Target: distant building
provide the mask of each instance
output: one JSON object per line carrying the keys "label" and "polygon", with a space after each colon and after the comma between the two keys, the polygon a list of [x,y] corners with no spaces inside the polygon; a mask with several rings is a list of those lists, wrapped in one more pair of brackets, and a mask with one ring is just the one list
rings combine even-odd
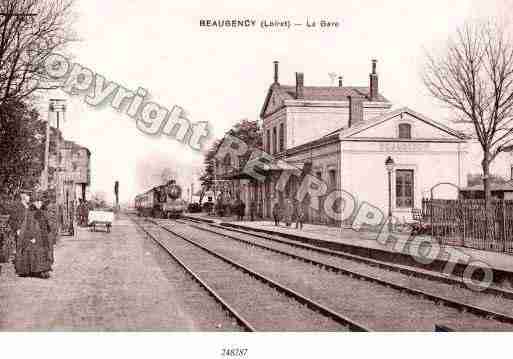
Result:
{"label": "distant building", "polygon": [[63,158],[62,167],[64,170],[64,178],[68,181],[72,181],[76,187],[76,190],[80,190],[80,196],[85,200],[86,187],[90,185],[90,152],[87,148],[70,141],[65,141],[62,150],[62,154]]}
{"label": "distant building", "polygon": [[58,203],[62,204],[70,202],[76,202],[78,197],[85,198],[87,188],[90,184],[90,152],[87,148],[77,144],[72,141],[64,140],[60,131],[52,127],[51,131],[49,164],[50,170],[49,187],[55,191]]}
{"label": "distant building", "polygon": [[[504,183],[498,184],[494,183],[490,184],[490,187],[492,198],[496,199],[509,200],[513,200],[513,183]],[[480,185],[476,185],[463,188],[460,190],[460,194],[461,198],[466,199],[484,199],[484,189],[482,184]]]}

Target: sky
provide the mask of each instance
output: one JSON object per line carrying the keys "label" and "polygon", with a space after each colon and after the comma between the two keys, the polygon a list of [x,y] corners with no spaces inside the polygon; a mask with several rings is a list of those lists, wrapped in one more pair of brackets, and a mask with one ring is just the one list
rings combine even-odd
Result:
{"label": "sky", "polygon": [[[222,136],[231,126],[242,119],[257,120],[268,88],[273,79],[273,60],[280,61],[280,84],[294,84],[294,72],[304,72],[305,85],[331,85],[329,73],[333,72],[343,76],[345,86],[367,86],[372,58],[377,58],[380,92],[397,107],[406,106],[438,121],[449,121],[448,112],[427,93],[421,81],[420,72],[426,49],[436,48],[467,19],[478,16],[494,16],[513,6],[513,1],[383,1],[272,1],[264,0],[249,2],[229,1],[121,0],[78,0],[76,6],[77,21],[75,30],[81,40],[70,47],[75,61],[132,90],[141,87],[148,90],[152,100],[170,109],[175,105],[183,107],[193,122],[208,120],[213,138]],[[81,96],[74,97],[55,89],[48,97],[67,99],[66,121],[62,127],[64,136],[90,148],[92,181],[89,192],[104,192],[110,201],[113,197],[113,181],[120,180],[120,200],[124,202],[159,183],[162,171],[172,169],[186,189],[201,170],[202,154],[170,138],[145,135],[137,128],[133,119],[106,106],[90,107]],[[199,19],[224,19],[236,17],[262,19],[290,19],[303,24],[307,19],[339,21],[342,26],[333,30],[220,29],[199,27]],[[505,165],[499,164],[496,172],[504,171]]]}

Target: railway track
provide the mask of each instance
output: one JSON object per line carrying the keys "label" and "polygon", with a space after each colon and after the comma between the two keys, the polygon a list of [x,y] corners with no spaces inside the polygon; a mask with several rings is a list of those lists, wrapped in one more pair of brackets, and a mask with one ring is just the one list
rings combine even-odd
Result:
{"label": "railway track", "polygon": [[[407,281],[391,280],[390,274],[397,275],[397,273],[389,271],[388,275],[371,274],[369,270],[356,270],[347,266],[342,266],[332,260],[330,251],[322,250],[316,251],[306,245],[291,243],[286,240],[282,241],[253,235],[242,231],[235,231],[237,236],[232,235],[234,231],[223,227],[192,224],[180,220],[179,223],[187,224],[198,230],[229,240],[271,252],[310,264],[321,268],[325,271],[333,272],[357,280],[373,283],[424,300],[428,300],[439,306],[443,305],[458,310],[464,316],[472,315],[480,318],[487,323],[489,328],[490,320],[495,322],[498,329],[506,325],[510,331],[513,323],[513,317],[508,314],[470,303],[455,295],[442,295],[428,288],[421,288],[408,285],[408,276],[402,275]],[[475,327],[460,329],[477,329]],[[168,230],[167,226],[163,226]],[[513,307],[513,303],[509,303]]]}
{"label": "railway track", "polygon": [[[465,288],[467,287],[463,280],[458,277],[446,275],[429,270],[407,266],[378,260],[353,254],[329,249],[307,244],[299,241],[287,239],[279,235],[272,235],[250,230],[216,224],[213,220],[199,220],[189,217],[180,219],[180,223],[194,223],[200,225],[204,225],[208,224],[209,227],[223,229],[231,232],[245,234],[275,242],[287,244],[294,247],[313,251],[314,252],[326,254],[336,257],[347,259],[351,261],[358,262],[374,267],[415,277],[448,284]],[[493,284],[481,288],[482,292],[510,299],[513,299],[513,290],[502,287]]]}
{"label": "railway track", "polygon": [[316,331],[368,331],[368,328],[313,300],[276,281],[229,258],[214,250],[210,249],[183,235],[164,228],[154,221],[143,222],[132,218],[145,234],[157,243],[179,263],[211,296],[215,298],[226,311],[247,331],[277,331],[290,330],[299,331],[303,330]]}
{"label": "railway track", "polygon": [[[390,263],[377,260],[339,251],[323,248],[292,240],[286,239],[282,237],[265,234],[258,232],[215,224],[213,221],[207,225],[204,221],[199,221],[189,218],[178,221],[181,223],[186,223],[190,225],[195,225],[199,228],[207,231],[211,228],[215,228],[223,231],[227,231],[233,233],[238,233],[265,240],[267,242],[272,242],[282,244],[312,253],[345,259],[352,262],[358,262],[373,267],[385,270],[389,272],[394,272],[412,277],[428,280],[432,282],[438,282],[460,287],[467,290],[468,288],[462,279],[437,273],[432,271],[418,268],[414,268],[404,265]],[[493,284],[482,288],[481,292],[499,297],[513,300],[513,291],[506,288],[502,288]],[[234,240],[239,238],[231,236]],[[475,284],[476,288],[479,285]]]}
{"label": "railway track", "polygon": [[168,254],[179,266],[183,268],[186,273],[217,302],[228,315],[235,320],[236,323],[241,327],[242,331],[246,331],[251,332],[256,330],[243,318],[211,288],[185,263],[170,250],[165,244],[165,243],[155,237],[137,220],[130,216],[129,217],[146,236],[152,240]]}

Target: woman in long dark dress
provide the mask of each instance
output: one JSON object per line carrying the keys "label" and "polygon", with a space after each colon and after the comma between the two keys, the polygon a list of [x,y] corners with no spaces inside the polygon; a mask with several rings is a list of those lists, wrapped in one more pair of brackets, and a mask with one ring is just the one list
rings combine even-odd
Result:
{"label": "woman in long dark dress", "polygon": [[41,194],[36,194],[32,203],[27,211],[21,228],[18,245],[19,253],[17,252],[15,264],[16,273],[20,276],[30,276],[42,278],[50,278],[49,272],[52,270],[53,258],[53,246],[49,234],[51,230],[48,220],[42,206],[43,204]]}

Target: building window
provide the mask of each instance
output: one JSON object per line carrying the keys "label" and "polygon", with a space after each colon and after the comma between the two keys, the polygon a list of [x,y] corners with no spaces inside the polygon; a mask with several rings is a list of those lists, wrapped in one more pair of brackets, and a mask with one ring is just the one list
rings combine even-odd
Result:
{"label": "building window", "polygon": [[335,169],[331,169],[329,170],[329,174],[330,184],[331,188],[336,188],[337,183],[336,180],[336,171]]}
{"label": "building window", "polygon": [[277,147],[277,132],[276,127],[273,127],[273,146],[272,151],[274,152],[272,152],[273,154],[277,152],[278,148]]}
{"label": "building window", "polygon": [[398,125],[399,133],[399,138],[404,139],[411,139],[411,125],[406,123],[402,123]]}
{"label": "building window", "polygon": [[227,173],[229,170],[231,166],[231,156],[227,154],[224,158],[220,167],[220,173]]}
{"label": "building window", "polygon": [[270,130],[267,130],[266,133],[266,152],[270,154],[271,152],[270,145],[271,147],[271,135]]}
{"label": "building window", "polygon": [[409,208],[413,207],[414,201],[414,170],[396,170],[396,207],[401,208]]}
{"label": "building window", "polygon": [[281,123],[279,129],[279,150],[280,152],[284,151],[284,135],[285,137],[284,130],[284,125],[285,124]]}

